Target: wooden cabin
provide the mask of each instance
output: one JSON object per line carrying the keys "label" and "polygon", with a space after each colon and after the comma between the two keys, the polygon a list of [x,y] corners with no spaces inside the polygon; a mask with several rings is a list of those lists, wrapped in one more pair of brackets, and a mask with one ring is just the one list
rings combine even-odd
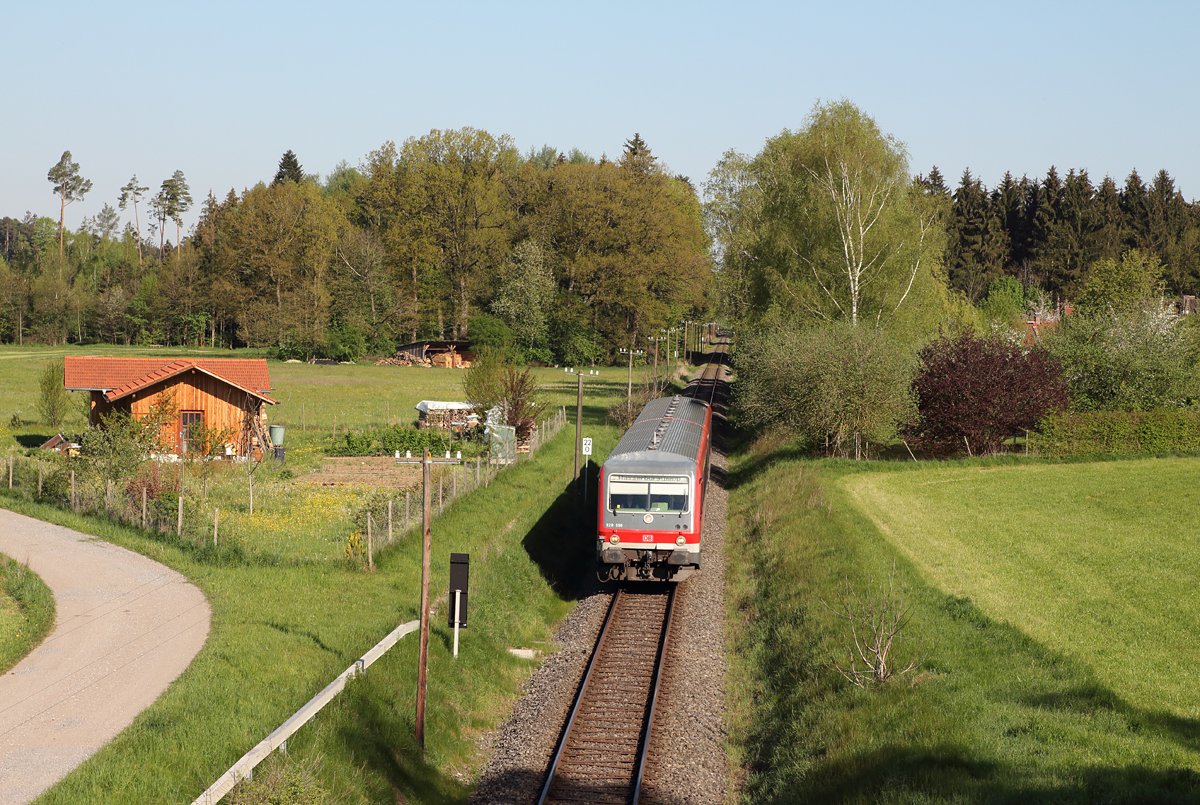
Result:
{"label": "wooden cabin", "polygon": [[267,447],[265,406],[277,403],[265,393],[271,390],[266,361],[262,359],[191,359],[80,357],[65,357],[65,387],[69,390],[85,390],[91,393],[90,424],[99,425],[103,416],[119,410],[139,419],[147,415],[154,406],[165,405],[174,410],[171,420],[162,427],[162,444],[173,445],[172,452],[182,455],[189,451],[189,427],[197,423],[226,432],[230,452],[241,457]]}

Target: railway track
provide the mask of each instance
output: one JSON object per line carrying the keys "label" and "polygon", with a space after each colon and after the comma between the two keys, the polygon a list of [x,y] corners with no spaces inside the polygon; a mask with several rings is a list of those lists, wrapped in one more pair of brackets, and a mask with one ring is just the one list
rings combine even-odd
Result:
{"label": "railway track", "polygon": [[[674,583],[653,584],[642,582],[633,589],[621,588],[614,596],[537,801],[538,805],[565,803],[573,805],[636,805],[641,793],[642,776],[652,742],[650,734],[671,633],[676,587]],[[715,344],[702,376],[691,383],[683,394],[712,403],[717,400],[727,343]]]}
{"label": "railway track", "polygon": [[567,803],[574,805],[627,805],[638,801],[658,692],[674,613],[675,584],[639,584],[635,592],[622,588],[614,596],[546,780],[537,804]]}

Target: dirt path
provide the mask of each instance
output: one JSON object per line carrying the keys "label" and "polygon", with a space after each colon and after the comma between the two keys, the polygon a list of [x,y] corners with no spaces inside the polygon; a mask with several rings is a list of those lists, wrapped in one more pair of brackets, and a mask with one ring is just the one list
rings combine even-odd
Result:
{"label": "dirt path", "polygon": [[58,617],[53,633],[25,659],[0,678],[0,805],[29,802],[91,756],[149,706],[189,664],[207,639],[211,610],[202,593],[176,572],[145,557],[78,532],[0,509],[0,552],[30,566],[54,592]]}

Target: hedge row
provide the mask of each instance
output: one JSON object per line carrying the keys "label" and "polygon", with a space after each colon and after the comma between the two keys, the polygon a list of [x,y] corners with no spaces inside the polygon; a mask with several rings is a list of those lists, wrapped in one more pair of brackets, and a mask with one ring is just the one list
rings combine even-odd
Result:
{"label": "hedge row", "polygon": [[379,429],[369,429],[359,432],[347,431],[342,439],[336,441],[328,454],[338,456],[358,456],[389,455],[397,451],[403,452],[410,449],[415,457],[427,448],[435,455],[451,448],[451,440],[445,432],[434,428],[420,429],[398,426]]}
{"label": "hedge row", "polygon": [[1143,412],[1109,411],[1055,414],[1043,418],[1033,445],[1037,453],[1049,456],[1085,455],[1111,453],[1149,453],[1200,450],[1200,412],[1180,409],[1161,409]]}

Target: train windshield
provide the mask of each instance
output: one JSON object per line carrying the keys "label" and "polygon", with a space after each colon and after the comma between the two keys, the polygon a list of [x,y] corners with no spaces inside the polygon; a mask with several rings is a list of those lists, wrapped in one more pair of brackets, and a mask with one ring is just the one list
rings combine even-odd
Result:
{"label": "train windshield", "polygon": [[688,511],[689,484],[686,477],[636,477],[612,475],[609,479],[608,489],[609,497],[609,509],[615,512],[624,512],[680,513]]}

